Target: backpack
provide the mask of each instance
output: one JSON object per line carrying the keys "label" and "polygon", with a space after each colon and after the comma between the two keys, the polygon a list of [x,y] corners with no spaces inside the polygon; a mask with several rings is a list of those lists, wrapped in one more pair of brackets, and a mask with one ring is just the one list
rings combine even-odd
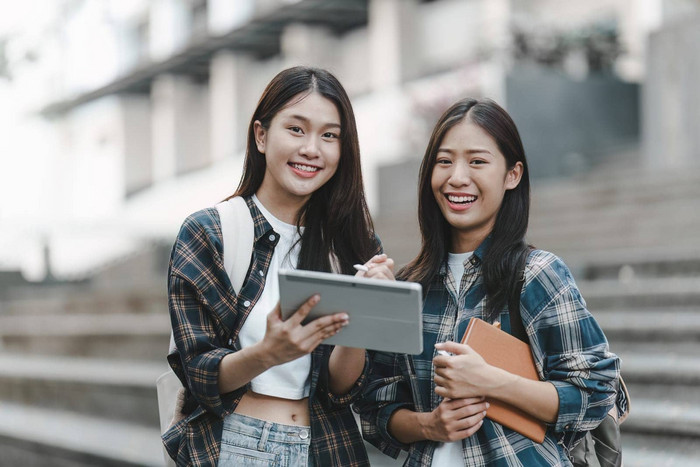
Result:
{"label": "backpack", "polygon": [[[252,255],[254,238],[254,224],[248,207],[244,199],[240,197],[234,197],[216,205],[220,219],[222,233],[227,232],[223,236],[224,260],[224,267],[230,278],[234,291],[240,291],[246,276]],[[185,399],[185,389],[179,379],[173,371],[170,369],[157,378],[156,385],[161,433],[165,432],[173,425],[185,417],[183,410]],[[166,466],[175,466],[174,462],[163,447]],[[169,353],[175,350],[174,336],[171,331]]]}
{"label": "backpack", "polygon": [[[586,432],[585,436],[569,451],[569,457],[575,467],[620,467],[622,463],[621,438],[619,426],[629,414],[629,394],[623,380],[620,375],[619,382],[617,401],[600,425],[594,429]],[[510,298],[508,304],[511,332],[513,336],[529,345],[529,339],[522,322],[519,305],[522,288],[524,284],[524,263],[528,255],[525,253],[520,270],[522,273]],[[622,408],[622,412],[618,417],[618,404]]]}

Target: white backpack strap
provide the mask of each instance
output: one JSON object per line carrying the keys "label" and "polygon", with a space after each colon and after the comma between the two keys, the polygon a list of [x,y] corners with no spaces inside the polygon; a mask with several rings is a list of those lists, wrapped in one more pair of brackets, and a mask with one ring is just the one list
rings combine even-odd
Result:
{"label": "white backpack strap", "polygon": [[243,197],[235,197],[216,205],[220,218],[223,242],[224,260],[224,267],[231,280],[234,292],[239,293],[243,285],[250,263],[254,240],[254,224],[248,207]]}

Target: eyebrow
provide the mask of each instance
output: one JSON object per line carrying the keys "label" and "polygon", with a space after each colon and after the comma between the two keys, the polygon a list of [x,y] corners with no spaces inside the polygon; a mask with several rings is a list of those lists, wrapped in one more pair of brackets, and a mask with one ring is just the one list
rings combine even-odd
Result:
{"label": "eyebrow", "polygon": [[[287,117],[292,119],[296,119],[308,124],[310,122],[309,118],[306,117],[301,115],[295,114]],[[338,123],[332,122],[328,122],[323,125],[324,129],[326,127],[336,127],[340,129],[341,129],[341,125]]]}
{"label": "eyebrow", "polygon": [[[469,149],[465,151],[463,151],[469,154],[486,154],[493,155],[491,152],[485,149]],[[440,152],[446,152],[451,154],[455,152],[455,150],[448,148],[441,147],[437,149],[438,154]]]}

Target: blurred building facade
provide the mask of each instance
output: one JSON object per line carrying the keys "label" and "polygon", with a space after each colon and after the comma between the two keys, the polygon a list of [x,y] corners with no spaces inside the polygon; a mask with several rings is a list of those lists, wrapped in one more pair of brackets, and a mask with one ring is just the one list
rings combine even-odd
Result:
{"label": "blurred building facade", "polygon": [[[56,155],[36,171],[43,174],[45,197],[31,209],[37,214],[18,223],[29,233],[21,237],[27,256],[14,262],[38,279],[48,272],[42,261],[48,259],[55,277],[78,278],[151,243],[171,240],[180,221],[190,212],[219,201],[235,189],[241,171],[248,120],[265,83],[280,69],[300,63],[328,68],[340,78],[351,95],[358,120],[367,193],[374,215],[413,213],[415,188],[391,173],[414,172],[434,121],[450,103],[463,96],[490,97],[505,105],[521,127],[535,177],[556,177],[587,169],[614,153],[639,153],[639,86],[647,72],[648,36],[696,8],[697,2],[674,0],[598,0],[583,4],[546,1],[474,0],[132,0],[128,2],[56,1],[53,20],[32,45],[37,60],[18,69],[18,78],[34,86],[32,108],[41,110],[44,119],[42,139],[53,142],[44,150]],[[652,116],[645,121],[650,145],[659,144]],[[654,94],[645,99],[653,105]]]}

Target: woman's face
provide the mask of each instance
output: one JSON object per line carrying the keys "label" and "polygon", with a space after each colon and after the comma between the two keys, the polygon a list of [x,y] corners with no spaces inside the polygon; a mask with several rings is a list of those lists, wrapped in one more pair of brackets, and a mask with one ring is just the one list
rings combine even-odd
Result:
{"label": "woman's face", "polygon": [[475,250],[492,230],[505,193],[509,189],[515,188],[519,182],[522,172],[522,163],[518,162],[512,169],[508,170],[506,161],[494,139],[480,127],[466,118],[446,132],[438,150],[431,177],[431,187],[437,203],[443,215],[451,227],[452,242],[450,252],[465,252]]}
{"label": "woman's face", "polygon": [[254,124],[257,149],[266,157],[266,171],[257,195],[266,205],[302,205],[310,198],[311,194],[324,185],[334,175],[339,163],[341,152],[341,121],[339,113],[333,102],[316,92],[298,94],[272,118],[269,128],[265,129],[258,120]]}

